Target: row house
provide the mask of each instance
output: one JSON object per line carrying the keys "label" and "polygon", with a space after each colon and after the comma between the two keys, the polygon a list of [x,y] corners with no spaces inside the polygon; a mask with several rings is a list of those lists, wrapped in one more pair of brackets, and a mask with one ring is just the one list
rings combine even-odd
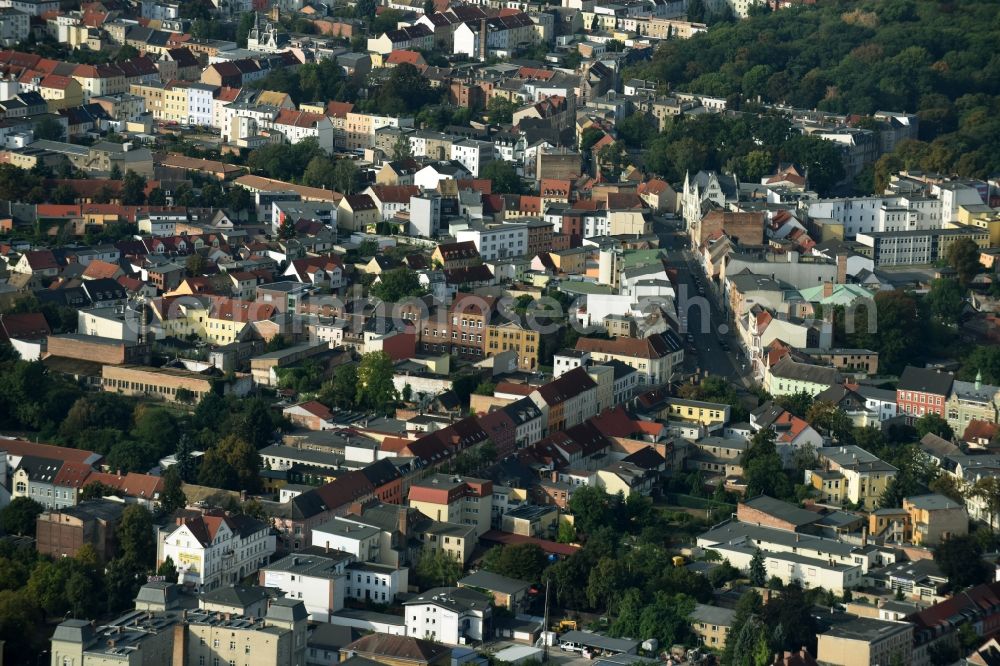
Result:
{"label": "row house", "polygon": [[510,55],[536,42],[535,24],[527,13],[517,12],[495,17],[483,19],[477,22],[463,23],[454,30],[453,47],[453,54],[461,54],[484,61],[490,55]]}
{"label": "row house", "polygon": [[[347,111],[344,123],[344,148],[349,151],[360,153],[367,149],[375,147],[376,131],[384,127],[413,127],[413,118],[378,115],[352,111]],[[412,184],[412,182],[398,184]]]}
{"label": "row house", "polygon": [[581,423],[597,414],[598,408],[598,385],[583,368],[575,368],[532,392],[529,397],[544,413],[546,422],[545,433],[555,433]]}
{"label": "row house", "polygon": [[367,50],[385,56],[396,50],[430,51],[434,47],[434,34],[425,24],[417,23],[416,25],[403,27],[385,32],[377,37],[368,39]]}
{"label": "row house", "polygon": [[460,26],[467,23],[480,21],[489,18],[488,14],[480,7],[470,5],[451,7],[447,12],[437,12],[427,15],[421,16],[416,23],[426,26],[433,34],[434,44],[439,48],[449,52],[453,50],[455,30]]}

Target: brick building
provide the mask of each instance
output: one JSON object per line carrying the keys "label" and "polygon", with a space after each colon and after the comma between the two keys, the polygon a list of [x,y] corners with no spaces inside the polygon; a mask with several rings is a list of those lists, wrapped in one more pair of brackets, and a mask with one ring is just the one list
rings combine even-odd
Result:
{"label": "brick building", "polygon": [[118,556],[117,529],[125,506],[123,502],[105,499],[99,499],[80,503],[74,507],[70,507],[57,511],[49,511],[38,516],[36,524],[36,549],[39,554],[48,555],[57,559],[63,557],[75,557],[84,544],[89,544],[94,547],[101,562],[106,562]]}
{"label": "brick building", "polygon": [[928,413],[933,413],[945,418],[945,404],[954,381],[954,376],[950,373],[932,369],[907,366],[904,370],[897,385],[897,406],[898,412],[916,418]]}
{"label": "brick building", "polygon": [[104,337],[72,333],[67,334],[49,335],[47,345],[47,356],[53,356],[90,361],[104,365],[140,364],[148,361],[151,351],[151,345],[144,343],[127,342]]}

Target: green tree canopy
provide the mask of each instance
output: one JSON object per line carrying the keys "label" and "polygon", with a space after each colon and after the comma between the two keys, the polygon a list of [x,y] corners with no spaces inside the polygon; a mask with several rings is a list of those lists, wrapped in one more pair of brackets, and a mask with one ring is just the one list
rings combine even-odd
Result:
{"label": "green tree canopy", "polygon": [[44,511],[44,507],[34,500],[26,497],[15,497],[10,502],[0,513],[0,523],[5,533],[31,537],[35,536],[37,517]]}
{"label": "green tree canopy", "polygon": [[397,268],[385,272],[381,274],[379,282],[373,285],[370,291],[372,295],[387,303],[397,303],[407,298],[424,295],[425,290],[420,283],[417,273],[405,268]]}
{"label": "green tree canopy", "polygon": [[394,405],[397,399],[397,393],[393,383],[393,363],[390,357],[384,351],[377,351],[364,354],[358,367],[357,374],[358,381],[355,403],[377,412],[386,413],[389,408]]}

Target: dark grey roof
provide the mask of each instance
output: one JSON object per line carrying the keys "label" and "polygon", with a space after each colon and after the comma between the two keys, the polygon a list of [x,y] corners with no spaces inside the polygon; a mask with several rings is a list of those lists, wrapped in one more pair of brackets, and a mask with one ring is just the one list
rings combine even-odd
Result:
{"label": "dark grey roof", "polygon": [[937,370],[907,366],[904,370],[897,385],[897,390],[914,391],[947,396],[952,385],[954,377],[951,373],[943,372]]}
{"label": "dark grey roof", "polygon": [[843,623],[835,624],[822,635],[836,637],[871,643],[884,640],[888,637],[900,633],[913,632],[912,624],[895,622],[859,617]]}
{"label": "dark grey roof", "polygon": [[529,587],[530,583],[520,580],[511,578],[492,572],[485,570],[478,570],[459,580],[458,585],[466,587],[472,587],[509,594],[515,594]]}
{"label": "dark grey roof", "polygon": [[761,495],[743,503],[744,505],[772,516],[798,527],[816,522],[821,516],[817,513],[802,509],[787,502],[765,495]]}
{"label": "dark grey roof", "polygon": [[[327,623],[318,623],[308,638],[307,643],[309,647],[338,651],[342,647],[351,643],[360,636],[360,632],[352,627]],[[364,658],[354,657],[358,659]]]}
{"label": "dark grey roof", "polygon": [[202,593],[199,598],[201,602],[206,603],[224,605],[243,608],[268,598],[269,594],[266,588],[259,586],[235,586],[233,587],[221,587],[211,591]]}
{"label": "dark grey roof", "polygon": [[304,620],[309,616],[302,601],[285,598],[279,598],[273,600],[268,608],[266,616],[268,619],[288,622]]}
{"label": "dark grey roof", "polygon": [[732,625],[736,610],[703,604],[697,604],[691,615],[692,620],[709,624],[728,627]]}

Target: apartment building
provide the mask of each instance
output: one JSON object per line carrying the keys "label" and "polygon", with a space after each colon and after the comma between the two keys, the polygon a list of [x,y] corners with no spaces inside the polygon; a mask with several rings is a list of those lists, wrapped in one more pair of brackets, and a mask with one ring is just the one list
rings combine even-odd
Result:
{"label": "apartment building", "polygon": [[850,503],[870,511],[875,509],[882,494],[898,472],[897,468],[883,461],[876,456],[855,445],[834,447],[823,447],[816,450],[817,459],[821,467],[817,470],[806,471],[806,483],[814,487],[829,503]]}
{"label": "apartment building", "polygon": [[980,371],[974,382],[955,380],[952,384],[950,393],[945,404],[945,412],[944,416],[956,433],[963,433],[973,419],[993,424],[997,422],[997,408],[1000,401],[1000,387],[983,384]]}
{"label": "apartment building", "polygon": [[232,516],[219,512],[179,517],[175,525],[160,528],[157,540],[157,565],[169,558],[174,562],[179,574],[178,582],[201,591],[206,591],[237,583],[263,566],[276,551],[276,541],[269,524],[246,516]]}
{"label": "apartment building", "polygon": [[874,664],[913,663],[914,625],[906,622],[891,622],[870,618],[859,617],[843,623],[835,623],[829,629],[818,636],[817,662],[834,666],[870,666]]}
{"label": "apartment building", "polygon": [[683,343],[671,329],[642,339],[620,337],[609,340],[583,337],[577,341],[576,350],[589,353],[594,363],[616,360],[630,366],[638,372],[640,385],[655,385],[669,382],[676,371],[682,367],[684,351]]}
{"label": "apartment building", "polygon": [[522,370],[532,371],[537,367],[540,344],[540,333],[530,329],[526,322],[510,321],[504,321],[500,318],[494,317],[494,322],[487,326],[484,343],[485,355],[491,357],[509,351],[515,352],[517,367]]}
{"label": "apartment building", "polygon": [[435,474],[410,485],[408,505],[434,520],[442,522],[474,527],[477,537],[489,530],[492,511],[493,485],[491,481],[487,480],[440,474]]}
{"label": "apartment building", "polygon": [[451,645],[461,645],[471,641],[483,641],[492,637],[492,609],[490,596],[470,588],[454,587],[444,587],[429,589],[403,604],[408,636],[427,639]]}
{"label": "apartment building", "polygon": [[901,375],[897,384],[896,397],[898,412],[907,415],[911,418],[918,418],[928,413],[935,413],[943,418],[946,416],[945,405],[949,397],[954,380],[954,376],[950,373],[932,369],[907,366]]}
{"label": "apartment building", "polygon": [[456,235],[457,242],[472,242],[483,261],[492,261],[504,258],[522,256],[528,251],[528,225],[523,223],[503,223],[505,224],[473,225],[467,229],[458,231]]}
{"label": "apartment building", "polygon": [[66,619],[55,629],[51,644],[51,659],[53,664],[80,666],[97,666],[114,663],[136,666],[154,666],[173,662],[217,666],[223,664],[305,664],[308,613],[301,601],[281,598],[271,601],[263,617],[252,617],[199,609],[182,611],[171,604],[160,603],[154,611],[131,611],[102,625],[83,619]]}
{"label": "apartment building", "polygon": [[875,267],[880,268],[889,266],[933,264],[947,256],[949,248],[959,240],[969,239],[982,249],[990,247],[990,230],[978,227],[960,227],[914,231],[893,231],[866,233],[859,233],[856,238],[859,243],[868,247]]}
{"label": "apartment building", "polygon": [[277,589],[284,593],[286,598],[302,601],[311,621],[329,622],[332,614],[343,609],[348,577],[346,568],[352,559],[351,555],[335,550],[331,550],[321,555],[311,553],[289,555],[261,568],[259,572],[259,584],[264,587]]}

